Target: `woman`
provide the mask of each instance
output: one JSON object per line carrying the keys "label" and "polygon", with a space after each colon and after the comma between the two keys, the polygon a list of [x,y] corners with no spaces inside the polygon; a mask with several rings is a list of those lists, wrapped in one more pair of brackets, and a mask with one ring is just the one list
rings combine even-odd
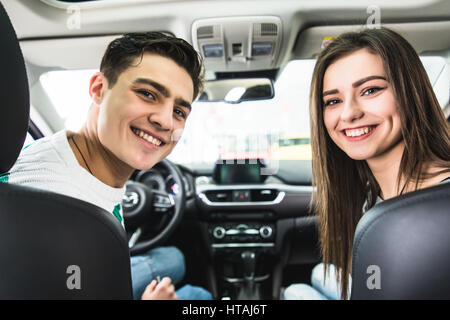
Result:
{"label": "woman", "polygon": [[450,141],[449,126],[435,96],[424,67],[412,46],[398,34],[388,29],[382,28],[342,34],[332,42],[320,53],[313,73],[310,98],[311,134],[313,157],[313,183],[317,189],[313,197],[319,221],[319,236],[322,256],[326,272],[330,265],[333,273],[336,267],[336,277],[339,284],[341,298],[348,298],[353,238],[356,226],[363,213],[379,202],[405,193],[435,185],[444,181],[450,177]]}

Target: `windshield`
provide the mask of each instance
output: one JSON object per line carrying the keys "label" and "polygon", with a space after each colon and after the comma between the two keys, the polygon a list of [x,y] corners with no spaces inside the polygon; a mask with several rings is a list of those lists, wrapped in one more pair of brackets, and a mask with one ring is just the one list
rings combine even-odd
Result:
{"label": "windshield", "polygon": [[[279,143],[291,138],[309,137],[309,122],[308,99],[310,82],[315,60],[297,60],[289,63],[284,69],[275,83],[275,95],[273,99],[267,100],[250,101],[233,104],[222,102],[195,102],[183,136],[169,158],[179,163],[188,164],[211,163],[219,159],[240,159],[249,158],[278,159],[283,158],[282,149],[285,145]],[[294,139],[290,145],[290,147],[298,141]]]}
{"label": "windshield", "polygon": [[[311,160],[308,100],[310,85],[315,60],[295,60],[288,63],[281,71],[274,85],[275,93],[274,99],[242,102],[237,104],[221,102],[194,102],[182,137],[168,159],[188,167],[204,164],[211,164],[220,159],[250,159],[261,158],[271,160]],[[89,79],[98,70],[79,70],[75,71],[53,71],[42,75],[40,80],[59,115],[65,122],[66,129],[78,131],[84,122],[91,102],[88,92]],[[444,59],[440,57],[423,57],[423,62],[442,107],[449,102],[449,69]]]}
{"label": "windshield", "polygon": [[[309,123],[308,100],[310,80],[315,60],[299,60],[291,62],[283,69],[274,85],[275,89],[274,99],[266,100],[250,101],[233,104],[222,102],[194,102],[181,139],[169,157],[172,161],[189,166],[205,163],[210,164],[220,159],[234,159],[253,158],[276,159],[283,158],[283,147],[295,147],[296,145],[309,148],[309,139],[306,144],[304,138],[309,136]],[[90,98],[88,92],[89,78],[98,70],[77,70],[75,71],[54,71],[43,74],[40,79],[41,83],[48,95],[59,115],[64,120],[66,129],[78,132],[86,118],[88,109],[90,105]],[[291,149],[292,156],[301,160],[302,155]]]}

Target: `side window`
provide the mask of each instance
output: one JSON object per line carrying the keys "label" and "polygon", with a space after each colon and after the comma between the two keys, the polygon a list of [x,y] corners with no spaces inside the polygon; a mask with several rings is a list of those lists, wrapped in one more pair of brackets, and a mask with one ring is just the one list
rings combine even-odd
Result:
{"label": "side window", "polygon": [[81,128],[87,117],[88,111],[92,101],[89,94],[89,84],[90,78],[99,70],[93,69],[85,69],[81,70],[64,70],[52,71],[42,74],[40,78],[41,83],[52,104],[60,118],[64,121],[64,127],[69,130],[73,131],[77,131]]}
{"label": "side window", "polygon": [[29,132],[27,132],[27,135],[24,143],[23,148],[25,148],[34,142],[35,140]]}
{"label": "side window", "polygon": [[443,57],[433,56],[422,56],[421,59],[429,78],[432,85],[437,98],[442,108],[448,117],[448,106],[450,99],[450,68],[446,61]]}

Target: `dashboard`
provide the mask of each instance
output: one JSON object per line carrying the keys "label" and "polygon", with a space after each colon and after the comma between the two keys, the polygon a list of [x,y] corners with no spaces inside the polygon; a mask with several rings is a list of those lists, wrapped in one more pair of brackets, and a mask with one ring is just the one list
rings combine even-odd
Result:
{"label": "dashboard", "polygon": [[[260,160],[248,160],[244,162],[218,162],[206,170],[191,169],[181,165],[177,165],[182,175],[187,200],[195,200],[195,207],[202,218],[207,220],[211,217],[209,213],[218,211],[255,210],[271,211],[273,215],[281,218],[298,216],[308,210],[312,192],[312,187],[309,179],[305,179],[302,175],[302,170],[308,172],[310,167],[303,168],[301,164],[294,166],[280,166],[278,174],[274,175],[266,175],[260,174],[266,165]],[[132,180],[143,183],[152,189],[176,195],[179,191],[179,186],[164,166],[157,164],[153,168],[137,172],[132,176]],[[291,182],[297,176],[297,184]]]}
{"label": "dashboard", "polygon": [[[254,279],[264,287],[278,286],[282,276],[282,269],[274,267],[276,263],[315,263],[319,261],[316,231],[317,222],[311,215],[311,197],[313,189],[310,182],[310,163],[282,163],[277,173],[261,177],[262,163],[248,162],[241,163],[222,163],[207,167],[193,168],[177,165],[181,172],[186,192],[186,202],[183,220],[176,234],[181,240],[176,244],[185,252],[200,248],[205,248],[203,255],[213,262],[214,274],[218,279],[219,291],[233,290],[233,286],[244,281],[243,268],[243,254],[254,253],[255,260]],[[132,179],[145,184],[151,188],[169,193],[176,194],[180,188],[165,167],[157,164],[152,169],[136,172]],[[195,240],[198,245],[192,246]]]}
{"label": "dashboard", "polygon": [[[276,245],[277,224],[284,219],[289,219],[309,216],[312,190],[312,185],[296,185],[288,184],[276,175],[265,176],[260,174],[264,166],[264,162],[248,160],[244,162],[217,163],[207,172],[197,172],[178,164],[181,173],[186,193],[186,207],[184,216],[205,224],[204,232],[206,239],[213,248],[220,248],[232,246],[237,247],[245,246],[262,247],[272,246]],[[180,187],[167,170],[162,166],[158,164],[151,169],[135,173],[134,180],[145,184],[153,189],[176,195]]]}
{"label": "dashboard", "polygon": [[[252,218],[267,217],[281,218],[296,217],[308,214],[312,191],[312,187],[308,182],[298,185],[286,182],[285,178],[294,176],[293,168],[297,171],[301,171],[301,166],[297,168],[293,167],[287,169],[280,167],[279,174],[266,176],[259,174],[265,165],[261,161],[245,161],[247,162],[217,163],[208,170],[193,170],[181,165],[177,165],[181,172],[187,199],[192,204],[186,208],[195,211],[195,216],[206,221],[219,217],[225,219],[239,217],[235,214],[231,218],[230,213],[240,212],[246,217],[249,213]],[[157,164],[151,169],[136,172],[131,179],[143,183],[152,189],[176,195],[179,191],[180,186],[175,182],[171,174],[161,165]]]}

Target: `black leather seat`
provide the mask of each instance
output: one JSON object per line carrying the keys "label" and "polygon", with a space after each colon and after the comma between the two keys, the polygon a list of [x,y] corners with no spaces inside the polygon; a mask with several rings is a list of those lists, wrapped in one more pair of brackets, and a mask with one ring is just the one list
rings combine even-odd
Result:
{"label": "black leather seat", "polygon": [[407,194],[403,196],[385,201],[375,206],[363,216],[357,227],[354,240],[352,268],[352,288],[351,299],[450,299],[450,183],[444,183],[439,185]]}
{"label": "black leather seat", "polygon": [[[100,208],[79,200],[40,190],[0,182],[0,299],[132,299],[132,294],[129,252],[124,229],[112,215]],[[0,111],[2,122],[0,129],[0,175],[6,173],[12,167],[24,143],[29,121],[29,106],[28,83],[23,58],[14,30],[2,5],[0,3],[0,41],[2,48],[0,55],[1,84],[0,89]]]}

